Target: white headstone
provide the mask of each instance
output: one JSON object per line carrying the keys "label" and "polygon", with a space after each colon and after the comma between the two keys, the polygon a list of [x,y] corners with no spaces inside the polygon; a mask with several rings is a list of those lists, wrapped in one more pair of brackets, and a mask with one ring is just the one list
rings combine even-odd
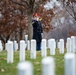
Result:
{"label": "white headstone", "polygon": [[47,43],[47,47],[50,48],[49,40],[51,39],[48,39]]}
{"label": "white headstone", "polygon": [[20,62],[17,67],[18,69],[18,75],[33,75],[33,67],[31,63],[27,61],[23,62]]}
{"label": "white headstone", "polygon": [[59,49],[60,54],[63,54],[64,52],[64,41],[65,40],[61,39],[58,41],[60,42],[59,45],[60,48]]}
{"label": "white headstone", "polygon": [[42,57],[46,57],[47,55],[46,44],[46,39],[42,39],[42,46],[41,53]]}
{"label": "white headstone", "polygon": [[50,50],[50,55],[55,55],[56,44],[55,39],[50,39],[48,42]]}
{"label": "white headstone", "polygon": [[22,40],[20,42],[20,61],[25,61],[25,42],[26,41]]}
{"label": "white headstone", "polygon": [[71,53],[67,53],[67,55],[66,53],[64,57],[65,61],[65,75],[75,75],[75,54]]}
{"label": "white headstone", "polygon": [[8,39],[7,43],[13,42],[9,40]]}
{"label": "white headstone", "polygon": [[71,52],[73,52],[74,54],[75,50],[75,37],[73,36],[71,36]]}
{"label": "white headstone", "polygon": [[51,57],[46,57],[42,59],[42,75],[55,75],[55,66],[54,59]]}
{"label": "white headstone", "polygon": [[60,48],[60,42],[56,43],[58,44],[58,48]]}
{"label": "white headstone", "polygon": [[7,63],[13,63],[14,52],[13,51],[13,42],[8,42],[7,45]]}
{"label": "white headstone", "polygon": [[5,50],[7,50],[7,43],[5,43]]}
{"label": "white headstone", "polygon": [[31,59],[36,59],[36,40],[31,40],[31,51],[30,55]]}
{"label": "white headstone", "polygon": [[27,44],[28,39],[28,35],[25,35],[25,43]]}
{"label": "white headstone", "polygon": [[76,51],[76,35],[75,37],[75,53]]}
{"label": "white headstone", "polygon": [[13,44],[14,51],[17,51],[18,47],[17,41],[14,41]]}
{"label": "white headstone", "polygon": [[76,75],[76,53],[75,55],[75,75]]}
{"label": "white headstone", "polygon": [[27,50],[30,50],[30,41],[28,39],[27,44]]}
{"label": "white headstone", "polygon": [[16,49],[18,50],[18,42],[16,45]]}
{"label": "white headstone", "polygon": [[0,51],[4,50],[3,49],[2,43],[0,39]]}
{"label": "white headstone", "polygon": [[67,44],[66,49],[67,47],[67,53],[71,52],[71,39],[69,38],[67,38]]}

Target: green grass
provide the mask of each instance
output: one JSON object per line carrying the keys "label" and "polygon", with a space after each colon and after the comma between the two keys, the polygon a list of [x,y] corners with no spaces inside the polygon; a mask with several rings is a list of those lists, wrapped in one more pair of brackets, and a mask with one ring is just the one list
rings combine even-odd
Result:
{"label": "green grass", "polygon": [[[17,65],[19,62],[19,51],[14,52],[14,63],[10,64],[7,63],[7,52],[6,51],[2,51],[1,53],[0,51],[0,75],[18,75],[17,72]],[[55,71],[56,75],[64,75],[64,54],[59,54],[58,49],[56,49],[56,55],[52,56],[53,55],[50,55],[50,51],[48,50],[47,49],[48,53],[47,56],[50,56],[54,57],[55,63]],[[30,51],[26,51],[26,59],[25,60],[32,62],[34,67],[34,75],[41,75],[41,59],[42,61],[41,52],[39,51],[37,51],[37,58],[35,59],[30,59]]]}

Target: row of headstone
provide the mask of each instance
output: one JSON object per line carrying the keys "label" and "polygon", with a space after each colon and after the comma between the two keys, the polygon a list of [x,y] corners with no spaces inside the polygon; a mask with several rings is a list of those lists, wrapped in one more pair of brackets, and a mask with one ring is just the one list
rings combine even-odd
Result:
{"label": "row of headstone", "polygon": [[[76,51],[76,37],[74,36],[69,37],[71,38],[67,38],[66,46],[66,50],[68,54],[70,52],[71,53],[75,53]],[[64,47],[65,49],[64,44],[64,39],[60,39],[57,45],[58,45],[59,50],[60,54],[63,54],[64,52]]]}
{"label": "row of headstone", "polygon": [[[25,61],[25,56],[27,55],[25,54],[26,52],[25,52],[25,49],[26,49],[26,44],[25,44],[25,41],[23,40],[20,41],[20,61]],[[31,40],[31,48],[30,48],[31,50],[30,50],[30,57],[31,59],[36,59],[36,40],[33,39],[33,40]],[[50,40],[48,40],[48,44],[50,49],[50,55],[55,55],[55,53],[56,52],[55,49],[56,49],[56,42],[55,42],[55,39],[50,39]],[[46,57],[47,56],[47,49],[46,49],[46,39],[42,39],[42,49],[41,49],[41,55],[42,57]],[[59,41],[59,48],[61,49],[59,50],[61,54],[64,53],[64,40],[63,39],[60,39],[60,41]],[[12,41],[9,41],[7,42],[6,47],[7,48],[7,51],[10,51],[10,52],[8,52],[8,56],[10,56],[10,54],[12,55],[13,53],[11,54],[10,52],[13,52],[13,51],[11,51],[11,50],[13,50],[14,47],[13,48],[11,46],[8,46],[8,44],[10,45],[9,43],[11,43],[12,45],[13,46],[14,45]],[[16,44],[16,41],[15,41],[15,44]],[[10,49],[12,49],[10,50]],[[12,42],[12,43],[11,42]],[[11,47],[11,48],[10,48]],[[9,54],[10,53],[10,54]]]}
{"label": "row of headstone", "polygon": [[[8,63],[12,63],[13,61],[13,57],[14,59],[13,55],[14,56],[13,52],[14,54],[13,50],[14,52],[13,48],[13,44],[14,45],[12,41],[8,41],[8,43],[6,43],[7,53],[7,61]],[[26,49],[26,45],[24,40],[21,40],[20,43],[20,58],[19,56],[20,60],[21,61],[25,61],[25,60],[26,56],[25,58],[26,54],[25,49]],[[36,40],[31,40],[31,44],[30,57],[32,59],[36,59]],[[43,39],[42,42],[43,43],[42,46],[42,51],[41,49],[42,52],[41,53],[42,57],[46,57],[47,56],[46,43],[46,39]]]}
{"label": "row of headstone", "polygon": [[5,45],[5,50],[7,50],[7,43],[8,43],[12,42],[13,44],[13,50],[16,51],[18,50],[18,45],[17,41],[11,41],[9,39]]}
{"label": "row of headstone", "polygon": [[[26,36],[26,41],[27,41],[27,43],[23,40],[26,43],[26,46],[28,50],[31,50],[30,54],[31,58],[34,58],[35,59],[36,58],[36,44],[34,43],[34,41],[32,42],[29,41],[28,38],[27,38],[28,36]],[[67,52],[75,52],[75,37],[72,36],[71,38],[67,38],[67,44],[66,44]],[[56,42],[55,39],[50,39],[48,40],[48,48],[50,48],[50,55],[55,55],[55,53],[56,51],[55,50],[56,49]],[[42,57],[44,57],[47,56],[47,45],[46,44],[47,44],[47,40],[46,39],[42,39],[41,55],[42,55]],[[58,43],[59,52],[60,52],[60,54],[63,54],[64,53],[64,40],[62,39],[60,39]],[[15,51],[18,49],[18,44],[17,44],[17,41],[15,41],[13,42],[13,49]],[[6,50],[7,50],[7,43],[11,42],[9,41],[6,43]],[[34,50],[33,52],[32,50]],[[33,54],[34,56],[32,56]],[[34,49],[31,48],[34,48]],[[36,41],[35,41],[36,42]],[[34,45],[35,44],[35,45]],[[35,49],[35,50],[34,49]],[[34,54],[35,53],[35,54]]]}
{"label": "row of headstone", "polygon": [[[6,44],[7,54],[7,63],[13,63],[14,57],[14,48],[13,50],[14,46],[13,48],[14,45],[12,41],[8,41]],[[26,45],[24,40],[21,40],[20,43],[20,61],[25,61],[25,51]]]}
{"label": "row of headstone", "polygon": [[[64,57],[64,69],[65,75],[76,75],[75,71],[76,67],[75,60],[75,54],[73,53],[66,53]],[[49,56],[50,57],[44,57],[41,62],[42,66],[41,70],[42,68],[42,75],[55,75],[55,63],[54,58]],[[20,62],[17,66],[18,71],[18,75],[34,75],[33,69],[34,70],[32,63],[28,61],[23,61],[25,62]]]}
{"label": "row of headstone", "polygon": [[71,36],[71,38],[67,38],[67,41],[66,46],[67,52],[71,52],[69,53],[73,52],[72,53],[76,52],[76,37],[75,36]]}
{"label": "row of headstone", "polygon": [[[28,35],[25,35],[25,42],[27,46],[27,50],[30,50],[30,41],[28,39]],[[12,41],[13,43],[13,50],[16,51],[18,50],[18,44],[16,40]],[[4,50],[3,49],[2,43],[0,39],[0,51]],[[5,50],[7,50],[7,43],[11,42],[10,41],[9,39],[5,45]]]}

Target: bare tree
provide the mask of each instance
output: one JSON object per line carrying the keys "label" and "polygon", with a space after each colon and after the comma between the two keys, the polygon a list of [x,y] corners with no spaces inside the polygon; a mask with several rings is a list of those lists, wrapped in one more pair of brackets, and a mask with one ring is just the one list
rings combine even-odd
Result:
{"label": "bare tree", "polygon": [[76,22],[76,0],[59,0],[62,2],[63,6],[66,10],[73,18]]}

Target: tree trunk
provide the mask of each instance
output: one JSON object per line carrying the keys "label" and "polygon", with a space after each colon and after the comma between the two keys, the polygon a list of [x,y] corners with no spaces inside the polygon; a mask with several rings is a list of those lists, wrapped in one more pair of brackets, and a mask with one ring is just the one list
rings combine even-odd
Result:
{"label": "tree trunk", "polygon": [[28,39],[31,40],[32,38],[33,32],[32,21],[32,14],[29,14],[28,17]]}
{"label": "tree trunk", "polygon": [[20,28],[20,40],[22,40],[22,28]]}
{"label": "tree trunk", "polygon": [[0,34],[1,41],[2,39],[3,49],[5,49],[5,43],[9,40],[10,36],[9,34],[7,37],[5,37],[1,35]]}

